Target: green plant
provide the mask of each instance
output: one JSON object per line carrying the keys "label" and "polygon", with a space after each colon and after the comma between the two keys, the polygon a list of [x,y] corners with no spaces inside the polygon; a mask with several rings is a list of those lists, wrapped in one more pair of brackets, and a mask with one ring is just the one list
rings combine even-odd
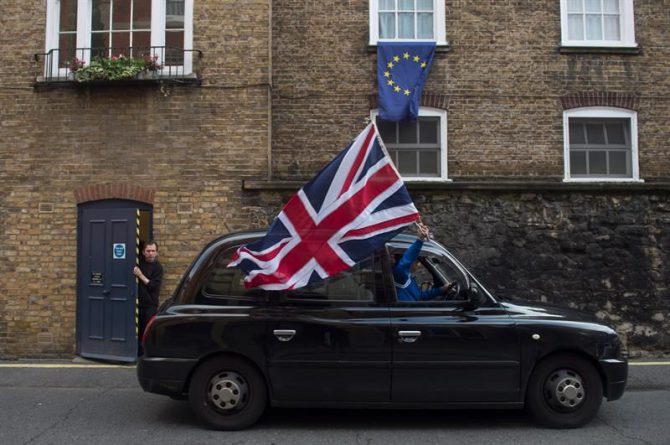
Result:
{"label": "green plant", "polygon": [[76,82],[105,81],[110,81],[127,79],[136,77],[139,74],[146,71],[156,71],[161,68],[157,56],[141,58],[130,58],[123,55],[119,55],[110,58],[98,57],[93,58],[87,67],[83,61],[76,59],[70,64],[70,69],[74,74]]}

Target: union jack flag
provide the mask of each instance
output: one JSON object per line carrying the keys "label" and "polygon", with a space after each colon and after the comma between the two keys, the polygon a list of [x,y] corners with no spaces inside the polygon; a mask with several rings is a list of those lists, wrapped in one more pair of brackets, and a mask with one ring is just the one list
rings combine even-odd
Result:
{"label": "union jack flag", "polygon": [[298,288],[334,275],[349,268],[383,246],[386,241],[420,217],[403,182],[382,145],[375,125],[371,122],[354,141],[292,197],[271,225],[265,237],[239,248],[228,267],[240,267],[246,274],[244,287],[277,290]]}

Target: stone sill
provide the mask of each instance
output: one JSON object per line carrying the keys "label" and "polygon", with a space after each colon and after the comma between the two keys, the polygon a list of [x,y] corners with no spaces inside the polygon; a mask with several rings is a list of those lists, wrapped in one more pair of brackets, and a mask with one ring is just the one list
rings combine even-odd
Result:
{"label": "stone sill", "polygon": [[[447,43],[448,44],[438,44],[435,49],[435,53],[447,53],[451,51],[452,49],[451,45]],[[370,53],[376,53],[377,51],[377,45],[372,45],[368,44],[367,47],[367,52]]]}
{"label": "stone sill", "polygon": [[37,89],[47,87],[75,87],[79,88],[96,87],[113,87],[136,86],[149,86],[163,83],[193,85],[201,85],[201,78],[195,74],[191,75],[175,76],[147,76],[118,80],[109,80],[82,82],[77,82],[69,78],[60,77],[50,78],[40,76],[36,78],[33,86]]}
{"label": "stone sill", "polygon": [[642,49],[639,47],[610,47],[588,46],[558,46],[558,52],[562,54],[610,54],[633,55],[637,55],[642,53]]}
{"label": "stone sill", "polygon": [[[465,181],[443,182],[405,182],[409,190],[432,191],[500,191],[504,192],[513,191],[536,192],[547,191],[570,192],[589,192],[593,191],[612,192],[662,191],[670,192],[670,181],[635,183],[608,183],[604,182],[598,183],[569,183],[554,181],[522,181],[500,180],[490,180],[488,181]],[[298,191],[307,181],[259,180],[243,180],[242,189],[248,191]]]}

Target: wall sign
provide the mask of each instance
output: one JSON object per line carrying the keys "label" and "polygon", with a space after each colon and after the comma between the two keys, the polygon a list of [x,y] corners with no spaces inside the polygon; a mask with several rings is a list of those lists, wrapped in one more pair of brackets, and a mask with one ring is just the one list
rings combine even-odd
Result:
{"label": "wall sign", "polygon": [[113,259],[125,259],[126,257],[126,244],[124,243],[114,243],[113,246]]}
{"label": "wall sign", "polygon": [[93,284],[103,284],[103,273],[101,272],[91,272],[90,283]]}

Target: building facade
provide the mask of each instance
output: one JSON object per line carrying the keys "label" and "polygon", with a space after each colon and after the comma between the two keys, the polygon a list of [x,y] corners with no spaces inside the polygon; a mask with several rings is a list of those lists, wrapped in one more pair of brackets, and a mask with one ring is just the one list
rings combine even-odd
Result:
{"label": "building facade", "polygon": [[[664,36],[670,22],[664,3],[617,0],[468,1],[464,0],[356,0],[320,3],[301,0],[49,0],[22,2],[9,0],[3,19],[0,126],[0,251],[0,358],[61,357],[79,353],[97,354],[89,339],[121,337],[134,329],[134,316],[124,299],[132,284],[124,275],[139,239],[157,238],[166,276],[161,295],[166,299],[201,246],[221,233],[267,226],[291,194],[347,144],[377,112],[376,44],[388,40],[429,40],[438,44],[423,96],[419,121],[407,125],[378,122],[385,144],[407,182],[417,207],[442,243],[448,246],[494,293],[584,308],[618,328],[631,355],[668,353],[670,330],[670,253],[670,128],[664,119],[670,112],[670,49]],[[77,67],[93,67],[96,60],[120,58],[158,61],[130,79],[79,79]],[[115,283],[111,304],[103,293],[108,279]]]}

